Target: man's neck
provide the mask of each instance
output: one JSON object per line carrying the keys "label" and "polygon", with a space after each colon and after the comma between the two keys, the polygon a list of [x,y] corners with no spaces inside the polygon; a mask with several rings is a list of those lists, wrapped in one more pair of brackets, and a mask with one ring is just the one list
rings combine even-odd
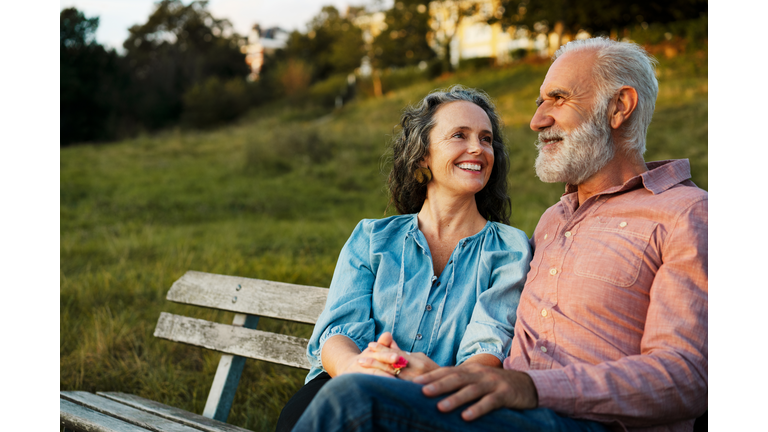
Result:
{"label": "man's neck", "polygon": [[623,184],[630,179],[639,175],[648,170],[641,156],[634,158],[627,157],[623,152],[617,151],[616,155],[608,164],[595,174],[582,183],[578,185],[578,192],[579,206],[592,196],[612,187],[619,186]]}

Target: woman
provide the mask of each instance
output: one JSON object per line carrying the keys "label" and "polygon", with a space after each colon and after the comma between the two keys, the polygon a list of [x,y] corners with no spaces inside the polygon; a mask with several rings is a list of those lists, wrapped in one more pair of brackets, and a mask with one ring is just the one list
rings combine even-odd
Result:
{"label": "woman", "polygon": [[507,192],[508,155],[502,137],[502,123],[488,95],[476,90],[455,86],[445,91],[435,91],[403,113],[399,130],[391,145],[393,167],[387,180],[392,201],[401,216],[359,222],[340,254],[325,307],[315,326],[307,351],[312,367],[301,390],[285,406],[278,422],[278,431],[291,429],[317,392],[330,378],[347,373],[363,373],[410,379],[435,368],[476,362],[499,367],[510,348],[519,297],[528,271],[531,252],[525,233],[508,225],[510,202]]}

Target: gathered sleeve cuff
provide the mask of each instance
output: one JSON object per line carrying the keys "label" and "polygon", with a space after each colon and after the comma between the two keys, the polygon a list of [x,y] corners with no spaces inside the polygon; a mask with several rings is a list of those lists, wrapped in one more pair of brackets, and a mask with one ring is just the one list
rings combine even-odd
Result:
{"label": "gathered sleeve cuff", "polygon": [[510,351],[516,318],[516,312],[527,275],[532,254],[527,236],[520,230],[505,226],[497,238],[499,244],[491,250],[484,252],[479,265],[488,267],[486,271],[491,275],[488,287],[477,287],[479,294],[468,326],[459,348],[456,361],[457,366],[474,355],[483,353],[493,355],[503,362]]}

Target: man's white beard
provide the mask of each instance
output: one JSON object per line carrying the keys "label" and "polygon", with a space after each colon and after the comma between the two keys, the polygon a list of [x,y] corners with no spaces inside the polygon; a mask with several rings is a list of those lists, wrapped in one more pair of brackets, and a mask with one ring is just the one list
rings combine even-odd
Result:
{"label": "man's white beard", "polygon": [[[615,147],[612,141],[609,124],[602,113],[593,112],[589,119],[568,134],[556,125],[539,134],[539,138],[535,144],[539,152],[535,164],[536,175],[544,182],[551,183],[560,182],[578,185],[582,183],[601,169],[614,157]],[[541,141],[554,138],[562,138],[561,142],[553,144],[550,148],[543,150],[545,144]]]}

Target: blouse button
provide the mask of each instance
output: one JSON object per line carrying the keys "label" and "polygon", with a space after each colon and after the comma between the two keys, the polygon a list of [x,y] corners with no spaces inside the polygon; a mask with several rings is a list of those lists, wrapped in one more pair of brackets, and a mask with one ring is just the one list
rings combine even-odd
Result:
{"label": "blouse button", "polygon": [[565,237],[569,238],[570,236],[571,238],[572,233],[570,231],[566,231],[568,232],[565,232]]}
{"label": "blouse button", "polygon": [[619,224],[620,228],[621,226],[622,228],[627,226],[627,222],[623,221]]}
{"label": "blouse button", "polygon": [[553,269],[550,269],[549,273],[551,274],[549,275],[555,275],[557,274],[557,270],[555,268],[551,268]]}
{"label": "blouse button", "polygon": [[422,339],[422,335],[421,334],[417,334],[416,336],[416,340],[420,340]]}
{"label": "blouse button", "polygon": [[540,347],[541,351],[546,353],[547,352],[547,348],[544,346],[542,346]]}
{"label": "blouse button", "polygon": [[541,314],[544,317],[548,316],[546,315],[548,314],[546,309],[542,309]]}
{"label": "blouse button", "polygon": [[431,305],[427,305],[425,309],[428,311],[431,311],[432,310],[432,306]]}

